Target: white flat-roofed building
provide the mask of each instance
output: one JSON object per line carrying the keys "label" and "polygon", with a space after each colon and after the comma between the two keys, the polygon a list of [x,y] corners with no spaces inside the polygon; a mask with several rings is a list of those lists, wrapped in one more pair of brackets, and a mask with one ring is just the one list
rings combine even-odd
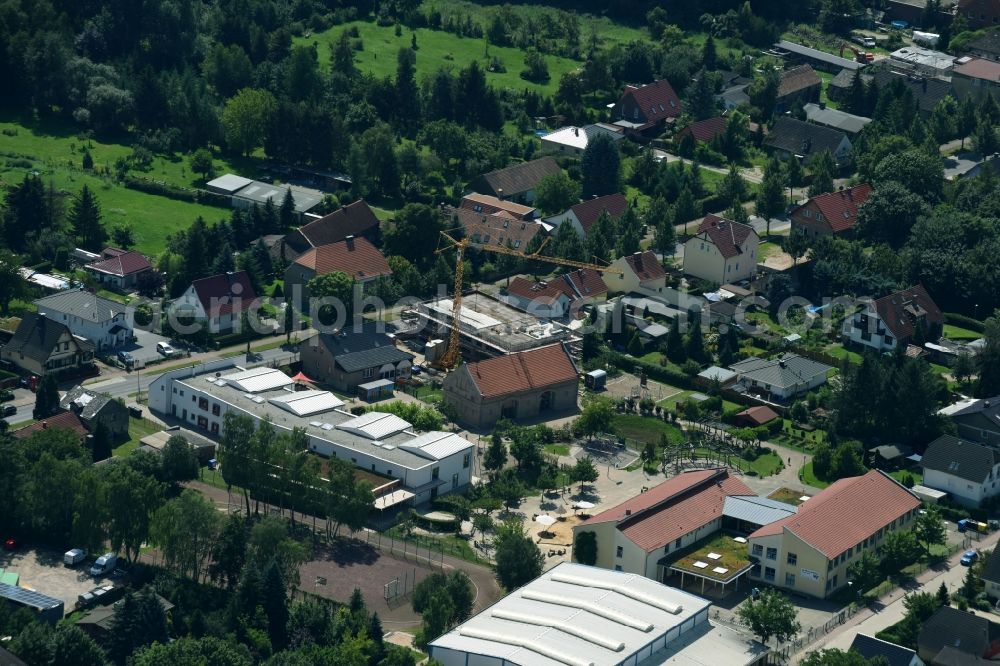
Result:
{"label": "white flat-roofed building", "polygon": [[698,596],[655,582],[640,575],[606,570],[573,563],[561,563],[429,644],[430,656],[447,666],[659,666],[668,664],[679,666],[748,666],[764,662],[768,648],[730,629],[712,625],[709,621],[710,602]]}
{"label": "white flat-roofed building", "polygon": [[417,433],[409,422],[392,414],[375,411],[356,416],[345,409],[345,402],[330,392],[318,390],[294,391],[294,380],[278,370],[264,367],[248,368],[237,366],[234,359],[224,359],[196,367],[169,371],[154,380],[150,387],[149,409],[181,419],[189,429],[217,438],[224,434],[224,417],[228,413],[250,416],[257,424],[267,418],[278,431],[304,430],[308,438],[310,450],[322,456],[343,458],[361,469],[400,480],[401,496],[420,504],[443,494],[464,488],[472,481],[474,443],[452,433],[438,432]]}

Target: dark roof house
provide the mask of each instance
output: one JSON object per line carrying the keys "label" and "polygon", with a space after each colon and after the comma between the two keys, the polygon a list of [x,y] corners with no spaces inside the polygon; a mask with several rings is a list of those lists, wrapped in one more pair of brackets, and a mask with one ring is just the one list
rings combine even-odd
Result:
{"label": "dark roof house", "polygon": [[34,374],[42,375],[48,372],[72,369],[92,362],[95,348],[93,344],[83,338],[73,335],[67,326],[36,313],[25,313],[9,342],[0,349],[0,358]]}
{"label": "dark roof house", "polygon": [[103,423],[114,438],[127,433],[129,424],[128,411],[124,403],[105,394],[95,392],[78,385],[68,391],[60,401],[60,408],[75,413],[92,432],[99,423]]}
{"label": "dark roof house", "polygon": [[534,189],[543,178],[560,173],[561,169],[556,161],[551,157],[543,157],[538,159],[518,164],[502,169],[489,172],[478,177],[470,186],[475,191],[493,196],[500,199],[511,199],[517,202],[530,203],[533,199]]}
{"label": "dark roof house", "polygon": [[11,432],[12,436],[18,439],[26,438],[37,432],[49,429],[65,429],[74,433],[83,442],[90,433],[77,414],[71,411],[64,411],[18,429]]}
{"label": "dark roof house", "polygon": [[627,202],[623,194],[617,193],[593,198],[575,205],[570,208],[586,234],[605,211],[613,221],[618,220],[625,212],[627,208]]}
{"label": "dark roof house", "polygon": [[921,76],[893,70],[886,67],[879,67],[874,72],[874,85],[880,89],[899,79],[912,93],[917,103],[920,114],[926,117],[930,115],[942,99],[951,93],[952,87],[951,81],[927,76]]}
{"label": "dark roof house", "polygon": [[401,375],[408,375],[414,355],[396,346],[394,340],[382,330],[377,322],[366,322],[361,327],[347,326],[341,331],[333,333],[319,333],[300,344],[300,353],[303,372],[314,380],[329,384],[339,391],[353,393],[359,384],[390,375],[394,378]]}
{"label": "dark roof house", "polygon": [[944,322],[944,316],[922,285],[918,284],[914,286],[888,295],[873,302],[879,317],[889,331],[902,343],[911,339],[921,322],[929,326],[941,326]]}
{"label": "dark roof house", "polygon": [[917,637],[918,654],[924,660],[930,662],[945,648],[952,648],[968,655],[982,658],[990,644],[992,624],[989,620],[949,606],[942,606],[936,613],[926,620]]}
{"label": "dark roof house", "polygon": [[221,274],[196,280],[192,282],[191,286],[208,319],[215,319],[222,315],[233,314],[237,316],[251,307],[257,297],[248,275],[245,271],[240,271]]}
{"label": "dark roof house", "polygon": [[967,47],[970,53],[979,57],[995,61],[1000,61],[1000,28],[995,28],[976,38],[969,41]]}
{"label": "dark roof house", "polygon": [[860,654],[866,659],[871,660],[878,656],[884,658],[888,666],[917,666],[920,662],[914,650],[864,634],[857,634],[849,649]]}
{"label": "dark roof house", "polygon": [[699,225],[697,234],[704,234],[719,250],[723,257],[732,258],[743,252],[742,248],[747,238],[756,233],[751,226],[723,218],[713,214],[708,214]]}
{"label": "dark roof house", "polygon": [[849,159],[850,141],[844,132],[817,125],[782,115],[775,123],[763,143],[764,147],[774,150],[784,157],[794,155],[805,161],[809,161],[818,154],[826,150],[830,151],[838,165],[846,163]]}
{"label": "dark roof house", "polygon": [[720,116],[693,122],[686,126],[678,132],[676,139],[678,143],[689,135],[698,143],[705,143],[710,142],[716,137],[725,133],[727,122],[727,118]]}
{"label": "dark roof house", "polygon": [[819,99],[822,80],[809,64],[803,64],[783,71],[780,77],[776,103],[779,111],[786,108],[796,101],[805,102],[817,101]]}
{"label": "dark roof house", "polygon": [[312,248],[339,242],[350,236],[358,237],[363,236],[376,243],[380,222],[366,202],[359,199],[325,216],[311,222],[287,234],[283,239],[286,259],[291,260]]}

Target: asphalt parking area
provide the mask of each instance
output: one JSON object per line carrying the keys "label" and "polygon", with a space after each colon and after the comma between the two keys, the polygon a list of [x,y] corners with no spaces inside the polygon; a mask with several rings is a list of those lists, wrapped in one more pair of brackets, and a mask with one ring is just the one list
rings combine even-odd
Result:
{"label": "asphalt parking area", "polygon": [[63,600],[67,614],[72,611],[79,595],[92,589],[104,580],[98,581],[87,573],[94,559],[89,558],[72,569],[63,565],[63,551],[22,548],[13,552],[0,551],[0,567],[9,572],[17,573],[20,578],[18,585],[24,588],[29,588],[48,596]]}

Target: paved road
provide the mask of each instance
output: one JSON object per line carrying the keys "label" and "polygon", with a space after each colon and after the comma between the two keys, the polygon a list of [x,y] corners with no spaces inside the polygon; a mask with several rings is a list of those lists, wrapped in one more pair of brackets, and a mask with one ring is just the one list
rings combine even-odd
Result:
{"label": "paved road", "polygon": [[[864,610],[846,623],[804,650],[793,659],[793,663],[799,663],[807,651],[830,648],[848,649],[858,633],[872,635],[900,621],[905,614],[903,591],[897,588],[877,602],[878,611]],[[952,593],[960,587],[967,571],[966,567],[959,564],[962,552],[960,551],[937,569],[931,569],[918,576],[913,592],[921,592],[936,593],[943,581]],[[974,542],[973,547],[983,550],[994,547],[1000,537],[1000,532],[994,532],[979,542]],[[985,615],[996,621],[996,616]]]}

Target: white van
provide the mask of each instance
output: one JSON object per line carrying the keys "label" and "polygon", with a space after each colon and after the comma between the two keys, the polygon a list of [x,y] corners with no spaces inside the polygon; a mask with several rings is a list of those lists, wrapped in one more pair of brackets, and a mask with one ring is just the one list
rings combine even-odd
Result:
{"label": "white van", "polygon": [[82,562],[86,558],[87,552],[79,548],[75,548],[64,553],[64,564],[70,567],[74,566]]}
{"label": "white van", "polygon": [[114,571],[117,565],[117,556],[113,553],[109,552],[98,558],[90,570],[90,574],[93,576],[98,577],[106,575]]}

